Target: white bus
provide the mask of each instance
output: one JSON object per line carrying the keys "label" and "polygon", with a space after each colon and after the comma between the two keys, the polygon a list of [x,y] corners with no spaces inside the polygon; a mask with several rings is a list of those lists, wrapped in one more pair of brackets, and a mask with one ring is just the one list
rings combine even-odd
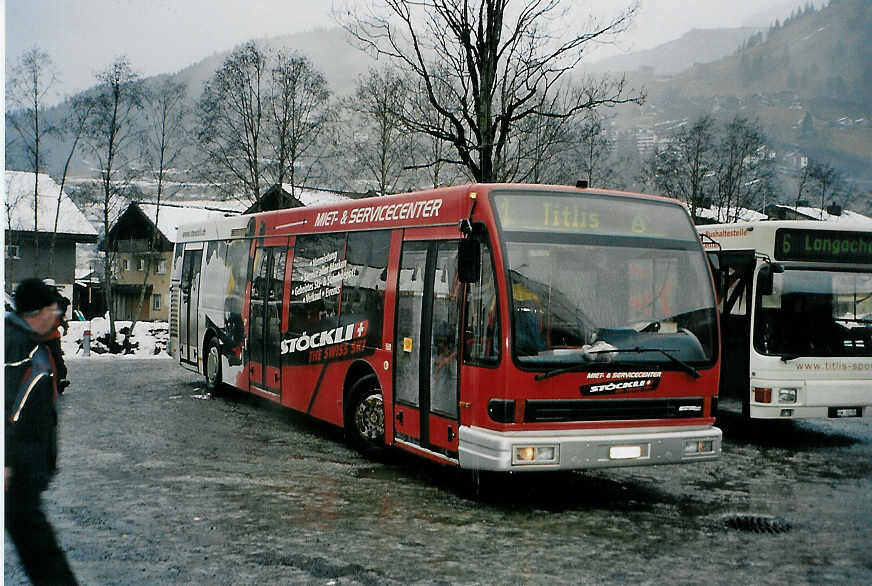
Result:
{"label": "white bus", "polygon": [[872,417],[872,228],[830,224],[814,221],[756,221],[750,222],[697,226],[713,266],[718,289],[722,337],[721,408],[730,397],[740,398],[744,417],[768,419]]}

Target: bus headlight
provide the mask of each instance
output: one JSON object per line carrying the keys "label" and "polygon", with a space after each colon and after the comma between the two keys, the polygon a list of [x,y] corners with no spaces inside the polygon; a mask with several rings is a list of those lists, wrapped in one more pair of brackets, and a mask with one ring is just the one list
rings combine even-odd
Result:
{"label": "bus headlight", "polygon": [[795,403],[797,399],[797,388],[783,388],[779,390],[779,403]]}
{"label": "bus headlight", "polygon": [[513,464],[523,465],[528,464],[556,464],[558,461],[559,451],[556,445],[547,445],[527,446],[517,445],[513,447]]}
{"label": "bus headlight", "polygon": [[684,455],[711,454],[714,450],[714,444],[713,440],[695,440],[691,441],[686,441],[684,445]]}

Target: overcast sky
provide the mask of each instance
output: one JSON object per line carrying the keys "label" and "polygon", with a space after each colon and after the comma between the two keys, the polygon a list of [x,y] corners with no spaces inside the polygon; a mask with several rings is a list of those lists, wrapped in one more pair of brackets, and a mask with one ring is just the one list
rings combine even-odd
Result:
{"label": "overcast sky", "polygon": [[[105,67],[117,56],[126,55],[136,70],[145,76],[175,72],[216,52],[225,51],[246,40],[309,30],[335,25],[330,15],[331,0],[5,0],[5,56],[7,64],[13,62],[27,49],[37,46],[51,56],[60,74],[59,95],[70,95],[94,85],[94,74]],[[795,6],[804,4],[805,0],[641,0],[642,7],[628,34],[623,35],[620,48],[605,47],[597,50],[596,58],[620,50],[626,52],[646,49],[679,37],[692,28],[767,26],[777,18],[783,19]],[[623,6],[621,0],[566,0],[582,6]]]}

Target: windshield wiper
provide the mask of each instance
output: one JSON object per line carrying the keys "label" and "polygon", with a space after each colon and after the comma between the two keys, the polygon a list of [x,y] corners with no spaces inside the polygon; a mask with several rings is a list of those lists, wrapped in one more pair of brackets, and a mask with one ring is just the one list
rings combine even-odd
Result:
{"label": "windshield wiper", "polygon": [[[673,363],[680,367],[680,369],[697,380],[701,375],[696,368],[672,355],[660,348],[638,348],[610,349],[588,351],[584,354],[634,353],[657,352],[668,358]],[[563,367],[551,370],[535,375],[535,380],[541,380],[569,372],[575,371],[583,367],[589,366],[593,361],[587,360],[588,361],[579,362]]]}
{"label": "windshield wiper", "polygon": [[643,348],[637,347],[635,348],[629,348],[610,350],[599,350],[589,352],[592,354],[611,353],[634,353],[657,352],[661,354],[678,366],[686,373],[696,379],[700,378],[701,375],[696,368],[689,364],[672,355],[666,350],[659,348]]}
{"label": "windshield wiper", "polygon": [[802,354],[794,353],[784,353],[786,354],[781,354],[780,357],[781,361],[786,363],[787,362],[798,358],[802,356]]}
{"label": "windshield wiper", "polygon": [[565,373],[576,371],[581,368],[589,366],[591,363],[590,359],[585,361],[577,362],[570,365],[554,369],[541,373],[535,375],[534,379],[538,381]]}

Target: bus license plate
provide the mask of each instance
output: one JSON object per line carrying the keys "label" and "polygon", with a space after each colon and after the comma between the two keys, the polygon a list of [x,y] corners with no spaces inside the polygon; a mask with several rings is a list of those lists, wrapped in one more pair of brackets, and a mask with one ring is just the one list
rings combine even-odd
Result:
{"label": "bus license plate", "polygon": [[613,460],[632,459],[636,459],[640,458],[642,454],[642,450],[641,446],[612,446],[609,450],[609,458]]}
{"label": "bus license plate", "polygon": [[861,417],[861,409],[857,407],[853,407],[851,408],[829,408],[829,417],[835,418]]}

